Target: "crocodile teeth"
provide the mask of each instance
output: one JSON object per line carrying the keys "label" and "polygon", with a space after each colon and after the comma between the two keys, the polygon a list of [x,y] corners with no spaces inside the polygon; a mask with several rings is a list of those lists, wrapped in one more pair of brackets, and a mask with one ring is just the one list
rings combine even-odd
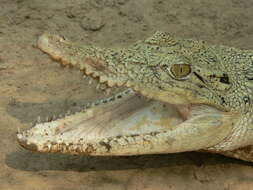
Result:
{"label": "crocodile teeth", "polygon": [[125,86],[129,88],[130,86],[131,88],[131,82],[129,81],[128,80],[125,84]]}
{"label": "crocodile teeth", "polygon": [[133,88],[135,91],[139,91],[139,87],[138,86],[134,86]]}
{"label": "crocodile teeth", "polygon": [[115,83],[114,81],[110,80],[108,80],[107,83],[109,87],[113,87]]}
{"label": "crocodile teeth", "polygon": [[117,85],[118,87],[123,86],[123,84],[126,82],[122,81],[117,81]]}
{"label": "crocodile teeth", "polygon": [[111,93],[111,89],[109,88],[107,88],[106,91],[106,95],[109,95]]}
{"label": "crocodile teeth", "polygon": [[39,115],[37,118],[37,122],[40,123],[41,121],[41,117]]}
{"label": "crocodile teeth", "polygon": [[88,68],[85,68],[85,71],[86,75],[89,75],[93,73],[93,71]]}
{"label": "crocodile teeth", "polygon": [[100,82],[103,83],[107,81],[107,77],[103,76],[100,76],[99,79]]}
{"label": "crocodile teeth", "polygon": [[98,76],[98,74],[94,72],[93,74],[92,72],[92,77],[94,77],[94,78]]}

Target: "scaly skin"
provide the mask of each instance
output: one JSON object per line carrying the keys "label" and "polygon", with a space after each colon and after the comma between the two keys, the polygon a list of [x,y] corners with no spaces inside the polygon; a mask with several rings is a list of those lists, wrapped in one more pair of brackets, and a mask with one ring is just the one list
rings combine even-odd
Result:
{"label": "scaly skin", "polygon": [[[245,160],[253,161],[253,151],[251,151],[253,143],[253,129],[252,118],[253,108],[252,104],[253,96],[252,90],[253,86],[253,50],[241,50],[218,45],[209,45],[202,41],[180,39],[162,32],[156,32],[153,36],[128,48],[102,48],[78,45],[58,36],[47,34],[42,35],[38,41],[38,47],[55,59],[66,65],[71,65],[78,68],[88,75],[98,79],[100,83],[105,83],[110,87],[115,86],[123,86],[133,89],[135,93],[129,90],[104,101],[109,103],[101,104],[103,100],[82,111],[51,122],[46,122],[36,125],[31,129],[18,134],[18,141],[24,147],[31,150],[43,152],[59,152],[75,154],[102,155],[128,155],[181,152],[186,151],[204,151],[215,152]],[[150,98],[149,102],[138,98],[139,95]],[[119,96],[123,98],[115,98]]]}

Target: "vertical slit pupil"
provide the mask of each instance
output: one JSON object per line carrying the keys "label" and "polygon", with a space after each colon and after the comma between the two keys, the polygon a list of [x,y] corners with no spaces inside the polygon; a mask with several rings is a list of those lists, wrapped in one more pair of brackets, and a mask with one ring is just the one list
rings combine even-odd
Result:
{"label": "vertical slit pupil", "polygon": [[171,72],[175,78],[183,78],[190,74],[191,72],[191,70],[190,65],[186,64],[176,64],[172,66],[170,72],[171,70]]}

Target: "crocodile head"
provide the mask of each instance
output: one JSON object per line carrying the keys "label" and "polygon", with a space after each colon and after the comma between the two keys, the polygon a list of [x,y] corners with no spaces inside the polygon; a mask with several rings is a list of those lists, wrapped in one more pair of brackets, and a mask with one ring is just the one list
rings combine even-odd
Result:
{"label": "crocodile head", "polygon": [[[96,79],[101,83],[105,83],[110,87],[117,86],[131,88],[107,99],[99,100],[84,110],[53,121],[40,123],[29,129],[18,134],[18,141],[24,147],[31,150],[43,152],[59,152],[77,154],[100,155],[128,155],[177,152],[208,149],[220,143],[231,133],[232,127],[238,118],[237,112],[241,109],[231,104],[231,100],[238,102],[244,101],[233,93],[236,88],[232,81],[236,78],[236,65],[228,66],[222,62],[227,59],[226,51],[230,52],[237,51],[232,48],[228,49],[222,46],[211,46],[201,41],[177,39],[168,34],[157,32],[151,37],[128,48],[101,48],[76,44],[56,35],[44,34],[38,39],[38,47],[49,55],[63,64],[77,67],[87,75]],[[142,96],[150,98],[148,100],[141,98]]]}

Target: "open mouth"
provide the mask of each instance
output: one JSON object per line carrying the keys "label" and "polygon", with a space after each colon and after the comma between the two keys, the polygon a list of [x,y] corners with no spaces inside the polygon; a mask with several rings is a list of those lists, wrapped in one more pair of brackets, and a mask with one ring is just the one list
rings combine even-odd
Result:
{"label": "open mouth", "polygon": [[[126,155],[138,154],[138,146],[148,147],[152,146],[151,139],[156,138],[164,131],[171,130],[176,126],[183,122],[184,119],[174,105],[169,104],[144,98],[130,89],[128,89],[109,98],[97,101],[89,108],[65,117],[48,122],[39,123],[30,129],[22,132],[17,135],[19,144],[25,148],[33,151],[46,152],[58,152],[74,154],[103,155],[107,154],[112,155]],[[153,148],[145,150],[149,153],[157,153],[149,151]]]}
{"label": "open mouth", "polygon": [[[74,65],[85,71],[85,74],[98,79],[102,83],[107,83],[108,86],[122,86],[134,88],[134,90],[128,89],[121,92],[106,99],[99,100],[93,103],[87,108],[79,112],[48,122],[39,123],[30,129],[17,134],[17,139],[20,145],[25,148],[33,151],[46,152],[57,152],[73,154],[96,155],[131,155],[180,152],[204,149],[214,146],[223,141],[231,132],[231,123],[237,119],[237,116],[223,112],[213,107],[201,104],[197,105],[185,104],[176,105],[152,99],[147,99],[141,95],[145,94],[133,86],[132,83],[122,78],[113,80],[114,75],[111,74],[110,66],[98,59],[77,54],[86,51],[90,54],[94,54],[93,50],[83,48],[81,51],[77,45],[72,49],[72,44],[64,39],[56,36],[44,35],[39,38],[39,48],[61,62],[66,65]],[[74,54],[78,57],[73,59]]]}

